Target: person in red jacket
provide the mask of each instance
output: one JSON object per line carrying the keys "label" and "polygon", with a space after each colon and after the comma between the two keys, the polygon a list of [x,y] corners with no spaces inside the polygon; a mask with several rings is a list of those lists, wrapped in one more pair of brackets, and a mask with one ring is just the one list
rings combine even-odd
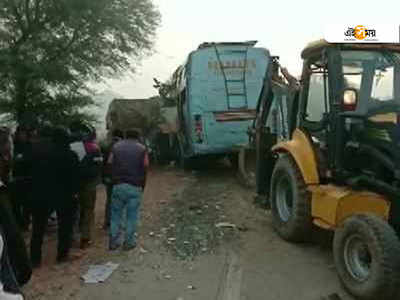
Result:
{"label": "person in red jacket", "polygon": [[96,140],[96,132],[94,128],[88,128],[83,138],[83,142],[78,143],[78,147],[81,143],[83,155],[80,158],[80,187],[78,195],[80,210],[80,227],[81,237],[80,248],[85,249],[91,245],[93,236],[93,232],[95,225],[95,210],[97,194],[97,186],[101,180],[101,173],[103,162],[102,154]]}

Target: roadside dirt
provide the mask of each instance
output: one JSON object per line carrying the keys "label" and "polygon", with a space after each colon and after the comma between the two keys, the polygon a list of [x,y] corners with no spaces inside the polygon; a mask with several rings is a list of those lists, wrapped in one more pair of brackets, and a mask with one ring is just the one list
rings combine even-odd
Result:
{"label": "roadside dirt", "polygon": [[[32,281],[25,288],[27,299],[92,299],[101,300],[112,299],[219,300],[285,300],[289,299],[306,300],[320,300],[329,295],[336,293],[344,300],[352,299],[342,290],[336,275],[330,248],[323,243],[304,245],[289,244],[281,240],[272,229],[270,213],[254,205],[252,192],[238,184],[234,171],[223,165],[214,164],[193,172],[184,172],[173,167],[159,167],[151,172],[143,203],[141,225],[139,231],[139,247],[133,252],[118,252],[111,254],[107,251],[107,233],[102,229],[105,194],[103,188],[98,190],[96,241],[92,248],[85,253],[78,253],[83,256],[69,265],[55,265],[55,240],[53,232],[45,246],[46,265],[34,274]],[[105,263],[110,261],[121,265],[104,284],[85,285],[80,278],[92,263]],[[217,229],[216,224],[223,225]]]}

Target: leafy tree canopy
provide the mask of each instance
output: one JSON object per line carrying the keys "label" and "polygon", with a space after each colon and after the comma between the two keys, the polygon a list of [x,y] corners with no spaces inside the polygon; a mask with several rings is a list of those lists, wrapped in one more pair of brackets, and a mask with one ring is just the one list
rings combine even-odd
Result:
{"label": "leafy tree canopy", "polygon": [[140,61],[143,56],[151,53],[156,30],[160,20],[159,12],[150,0],[0,0],[0,112],[9,114],[10,118],[18,122],[47,121],[57,124],[81,118],[88,120],[94,118],[80,109],[94,104],[87,83],[100,81],[105,78],[118,76],[125,72],[134,72],[134,62]]}

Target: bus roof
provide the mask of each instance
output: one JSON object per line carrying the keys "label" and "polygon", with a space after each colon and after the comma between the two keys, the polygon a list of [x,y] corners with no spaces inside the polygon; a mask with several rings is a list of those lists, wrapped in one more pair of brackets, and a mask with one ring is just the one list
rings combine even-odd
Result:
{"label": "bus roof", "polygon": [[198,49],[202,49],[211,47],[220,46],[243,46],[254,47],[257,43],[259,41],[255,41],[255,40],[253,41],[235,42],[205,42],[199,45]]}

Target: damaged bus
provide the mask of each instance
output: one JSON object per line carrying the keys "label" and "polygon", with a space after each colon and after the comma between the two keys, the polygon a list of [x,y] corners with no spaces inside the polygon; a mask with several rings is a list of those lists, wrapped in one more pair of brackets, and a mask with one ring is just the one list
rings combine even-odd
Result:
{"label": "damaged bus", "polygon": [[203,156],[218,157],[229,155],[234,158],[235,147],[249,143],[247,131],[255,116],[257,102],[270,61],[270,54],[267,49],[255,47],[256,41],[243,42],[204,43],[189,55],[187,61],[175,71],[169,83],[156,85],[162,97],[177,108],[176,126],[169,126],[176,128],[175,132],[162,133],[165,139],[173,150],[180,166],[184,167],[190,164],[194,158]]}

